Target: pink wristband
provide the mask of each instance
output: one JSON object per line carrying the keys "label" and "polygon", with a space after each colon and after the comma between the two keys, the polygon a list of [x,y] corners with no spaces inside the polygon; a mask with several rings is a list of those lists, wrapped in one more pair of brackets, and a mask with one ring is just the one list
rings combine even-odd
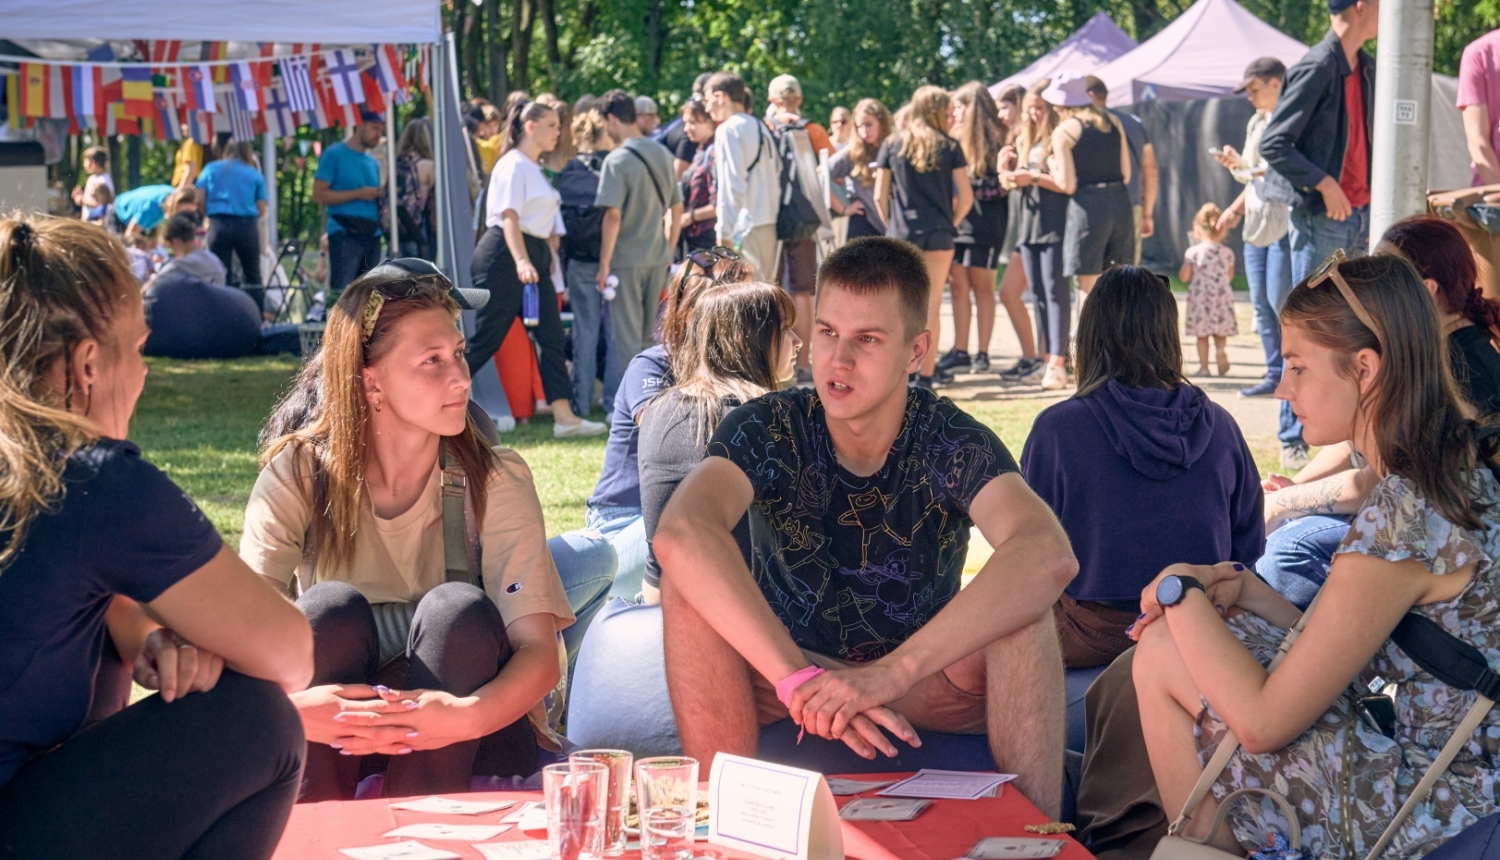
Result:
{"label": "pink wristband", "polygon": [[777,698],[786,706],[790,707],[792,693],[803,684],[825,673],[825,670],[816,666],[810,666],[790,674],[774,685]]}

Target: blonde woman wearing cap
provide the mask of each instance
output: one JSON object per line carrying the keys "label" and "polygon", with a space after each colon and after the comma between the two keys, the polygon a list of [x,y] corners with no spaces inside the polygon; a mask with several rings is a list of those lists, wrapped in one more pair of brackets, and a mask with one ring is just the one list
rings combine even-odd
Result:
{"label": "blonde woman wearing cap", "polygon": [[1118,120],[1106,110],[1095,106],[1087,90],[1086,76],[1076,72],[1060,72],[1041,96],[1058,109],[1061,120],[1053,136],[1053,157],[1057,167],[1055,174],[1061,191],[1070,195],[1063,248],[1065,276],[1075,276],[1081,296],[1085,296],[1099,275],[1111,265],[1134,263],[1134,215],[1127,186],[1132,171],[1127,138]]}

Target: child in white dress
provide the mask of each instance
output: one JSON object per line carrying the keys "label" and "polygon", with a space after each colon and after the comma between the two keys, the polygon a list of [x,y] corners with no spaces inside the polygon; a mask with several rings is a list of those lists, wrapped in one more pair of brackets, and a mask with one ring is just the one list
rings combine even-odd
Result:
{"label": "child in white dress", "polygon": [[1231,283],[1234,272],[1235,257],[1233,250],[1222,244],[1224,233],[1216,228],[1221,209],[1213,203],[1206,203],[1197,212],[1193,221],[1192,238],[1195,244],[1185,251],[1185,260],[1179,272],[1179,280],[1190,283],[1185,318],[1185,335],[1196,338],[1200,367],[1192,376],[1209,377],[1208,350],[1209,337],[1214,338],[1219,376],[1226,376],[1231,366],[1226,351],[1227,336],[1238,334]]}

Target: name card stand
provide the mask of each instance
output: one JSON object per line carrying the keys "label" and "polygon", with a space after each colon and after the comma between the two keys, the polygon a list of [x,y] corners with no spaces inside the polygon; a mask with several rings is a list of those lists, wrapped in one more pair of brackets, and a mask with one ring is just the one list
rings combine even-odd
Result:
{"label": "name card stand", "polygon": [[708,841],[712,844],[777,860],[844,860],[842,834],[834,797],[821,773],[720,753],[714,758],[709,783],[710,812]]}

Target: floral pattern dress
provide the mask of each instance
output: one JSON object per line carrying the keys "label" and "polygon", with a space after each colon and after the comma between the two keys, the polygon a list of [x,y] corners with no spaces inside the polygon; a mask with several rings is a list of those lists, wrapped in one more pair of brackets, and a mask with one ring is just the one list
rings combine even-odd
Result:
{"label": "floral pattern dress", "polygon": [[[1360,676],[1314,725],[1283,749],[1261,755],[1238,750],[1213,789],[1218,799],[1241,787],[1265,787],[1282,794],[1298,812],[1304,838],[1304,856],[1327,860],[1362,860],[1472,706],[1476,694],[1447,686],[1416,666],[1393,642],[1387,640]],[[1500,488],[1486,469],[1472,479],[1471,494],[1490,506],[1479,531],[1452,526],[1404,478],[1387,475],[1366,500],[1337,553],[1358,553],[1394,562],[1414,559],[1439,576],[1475,563],[1474,577],[1455,599],[1412,608],[1483,652],[1492,668],[1500,665],[1500,525]],[[1497,809],[1497,768],[1500,763],[1500,710],[1492,710],[1430,794],[1398,831],[1382,860],[1420,856]],[[1267,831],[1288,832],[1285,820],[1269,800],[1240,800],[1229,817],[1236,836],[1243,844],[1264,844]],[[1358,718],[1353,705],[1371,683],[1395,683],[1396,738],[1387,738]],[[1238,637],[1264,665],[1274,654],[1285,632],[1248,613],[1228,622]],[[1205,700],[1196,731],[1202,761],[1206,764],[1226,731],[1222,721]]]}
{"label": "floral pattern dress", "polygon": [[1232,293],[1231,276],[1235,259],[1233,250],[1221,244],[1201,242],[1190,247],[1185,253],[1185,260],[1193,265],[1193,274],[1188,293],[1185,320],[1185,333],[1188,337],[1229,336],[1238,333]]}

